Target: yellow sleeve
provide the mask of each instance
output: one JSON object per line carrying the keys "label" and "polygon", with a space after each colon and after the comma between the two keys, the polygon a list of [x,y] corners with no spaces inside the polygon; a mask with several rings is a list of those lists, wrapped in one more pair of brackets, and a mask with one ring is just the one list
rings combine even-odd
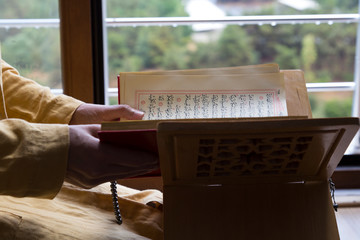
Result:
{"label": "yellow sleeve", "polygon": [[41,86],[32,80],[20,76],[16,69],[15,69],[5,62],[6,61],[1,60],[4,97],[6,105],[6,111],[9,118],[18,118],[23,119],[29,122],[40,123],[63,123],[67,124],[71,119],[72,115],[76,109],[82,102],[71,97],[63,95],[55,96],[57,95],[52,94],[49,88]]}
{"label": "yellow sleeve", "polygon": [[8,117],[8,119],[0,120],[0,194],[10,195],[20,197],[27,196],[49,198],[53,198],[61,188],[65,176],[68,156],[69,136],[67,123],[71,120],[72,115],[76,109],[82,102],[70,97],[64,95],[56,96],[52,94],[49,88],[43,87],[31,80],[20,76],[16,69],[15,69],[1,59],[0,70],[0,75],[2,82],[2,91],[0,91],[0,119]]}
{"label": "yellow sleeve", "polygon": [[23,120],[17,119],[6,119],[0,121],[0,194],[10,195],[18,197],[30,196],[34,197],[53,198],[61,188],[65,175],[68,155],[69,139],[68,126],[64,124],[41,124],[29,123]]}

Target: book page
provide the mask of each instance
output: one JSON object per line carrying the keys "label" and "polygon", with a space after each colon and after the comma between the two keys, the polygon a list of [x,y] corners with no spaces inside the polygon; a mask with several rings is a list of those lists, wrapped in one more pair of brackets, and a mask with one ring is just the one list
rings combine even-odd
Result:
{"label": "book page", "polygon": [[196,75],[144,74],[129,73],[120,75],[120,103],[129,105],[146,113],[143,120],[164,119],[218,118],[266,117],[281,116],[287,116],[286,98],[284,88],[284,77],[282,73],[244,74],[216,75]]}
{"label": "book page", "polygon": [[278,64],[274,63],[270,63],[266,64],[250,65],[233,67],[211,68],[194,69],[178,70],[155,71],[133,72],[124,72],[119,74],[126,74],[157,75],[217,75],[240,74],[251,74],[272,73],[276,73],[280,72]]}

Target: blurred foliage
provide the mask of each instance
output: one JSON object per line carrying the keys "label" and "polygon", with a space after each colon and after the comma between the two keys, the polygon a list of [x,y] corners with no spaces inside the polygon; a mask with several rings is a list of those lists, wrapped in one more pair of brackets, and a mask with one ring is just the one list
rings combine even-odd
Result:
{"label": "blurred foliage", "polygon": [[350,12],[354,13],[357,13],[358,3],[359,5],[358,0],[317,0],[318,4],[320,5],[322,10],[326,13],[339,13],[337,12],[346,13]]}
{"label": "blurred foliage", "polygon": [[[20,71],[22,75],[35,80],[39,83],[54,88],[62,88],[61,77],[60,44],[60,38],[59,29],[55,28],[0,28],[0,38],[2,57],[10,64],[14,66]],[[58,0],[33,0],[29,1],[11,0],[0,0],[0,19],[17,18],[21,19],[34,18],[58,18]]]}
{"label": "blurred foliage", "polygon": [[22,0],[0,0],[0,19],[17,18],[59,18],[58,4],[58,0],[30,0],[26,1]]}
{"label": "blurred foliage", "polygon": [[342,99],[342,101],[336,100],[331,100],[326,102],[324,108],[324,115],[327,117],[349,117],[351,116],[352,100],[351,98],[346,98],[348,99]]}
{"label": "blurred foliage", "polygon": [[334,92],[321,93],[317,93],[311,92],[313,93],[309,93],[309,98],[313,116],[314,118],[331,117],[350,117],[352,114],[352,103],[353,99],[352,96],[352,92],[342,92],[338,93]]}
{"label": "blurred foliage", "polygon": [[[42,28],[40,29],[28,28],[14,30],[13,32],[19,32],[8,37],[3,41],[1,41],[2,45],[2,54],[4,59],[15,67],[20,71],[23,76],[34,79],[41,84],[46,85],[52,88],[61,88],[61,64],[59,47],[60,43],[59,30],[51,28]],[[0,29],[0,35],[7,30]]]}
{"label": "blurred foliage", "polygon": [[305,35],[302,42],[302,46],[301,57],[303,65],[303,69],[305,73],[305,78],[308,82],[312,82],[316,81],[315,79],[315,75],[313,69],[313,64],[316,62],[317,58],[317,51],[315,43],[315,38],[313,34],[309,34]]}
{"label": "blurred foliage", "polygon": [[253,64],[257,62],[256,55],[257,55],[255,50],[250,43],[251,43],[251,39],[249,35],[239,26],[235,25],[228,25],[224,30],[218,41],[218,46],[217,53],[219,65],[226,66],[238,66],[240,61],[241,65],[246,65]]}
{"label": "blurred foliage", "polygon": [[126,0],[106,0],[107,10],[107,17],[171,17],[188,16],[183,5],[183,1],[179,0],[130,0],[132,1]]}
{"label": "blurred foliage", "polygon": [[[111,27],[107,28],[108,46],[109,78],[115,80],[117,74],[121,71],[135,71],[165,69],[179,69],[233,66],[273,62],[278,63],[281,69],[305,69],[306,81],[311,82],[353,81],[356,35],[356,24],[335,23],[327,24],[300,24],[228,25],[221,30],[214,31],[212,37],[204,41],[197,38],[207,36],[205,32],[195,32],[191,26]],[[61,87],[61,80],[59,30],[42,28],[38,29],[29,28],[17,29],[8,29],[0,28],[0,39],[4,59],[18,68],[23,74],[51,87]],[[187,16],[183,0],[107,0],[107,17],[174,17]],[[225,0],[221,2],[266,3],[263,9],[244,10],[243,14],[251,15],[292,14],[349,13],[357,13],[358,0],[316,0],[321,8],[300,11],[276,4],[268,4],[275,1],[267,0]],[[58,18],[58,0],[35,0],[27,1],[13,0],[9,1],[0,0],[0,18]],[[341,101],[337,99],[337,103],[343,102],[344,106],[338,106],[333,102],[327,103],[324,99],[314,96],[309,98],[314,112],[324,116],[333,116],[331,109],[340,114],[348,114],[349,104],[348,100]],[[115,81],[110,81],[110,87],[115,87]]]}

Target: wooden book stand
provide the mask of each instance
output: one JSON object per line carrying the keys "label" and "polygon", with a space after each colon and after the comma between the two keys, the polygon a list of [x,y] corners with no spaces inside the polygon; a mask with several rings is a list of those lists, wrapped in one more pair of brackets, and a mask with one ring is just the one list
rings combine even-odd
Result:
{"label": "wooden book stand", "polygon": [[[285,71],[287,102],[289,118],[246,121],[239,120],[210,122],[161,122],[158,126],[158,142],[163,183],[164,199],[164,229],[165,239],[299,239],[339,239],[335,216],[329,189],[328,181],[359,127],[358,118],[311,119],[311,112],[302,71]],[[301,119],[297,116],[307,116]]]}

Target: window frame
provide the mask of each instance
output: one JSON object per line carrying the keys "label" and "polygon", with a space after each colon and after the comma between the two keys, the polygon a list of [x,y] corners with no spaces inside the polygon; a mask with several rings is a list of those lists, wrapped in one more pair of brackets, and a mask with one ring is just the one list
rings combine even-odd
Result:
{"label": "window frame", "polygon": [[85,0],[78,0],[74,1],[70,0],[59,0],[60,33],[61,43],[61,57],[63,80],[63,93],[88,103],[94,103],[93,64],[93,52],[91,14],[91,1]]}

